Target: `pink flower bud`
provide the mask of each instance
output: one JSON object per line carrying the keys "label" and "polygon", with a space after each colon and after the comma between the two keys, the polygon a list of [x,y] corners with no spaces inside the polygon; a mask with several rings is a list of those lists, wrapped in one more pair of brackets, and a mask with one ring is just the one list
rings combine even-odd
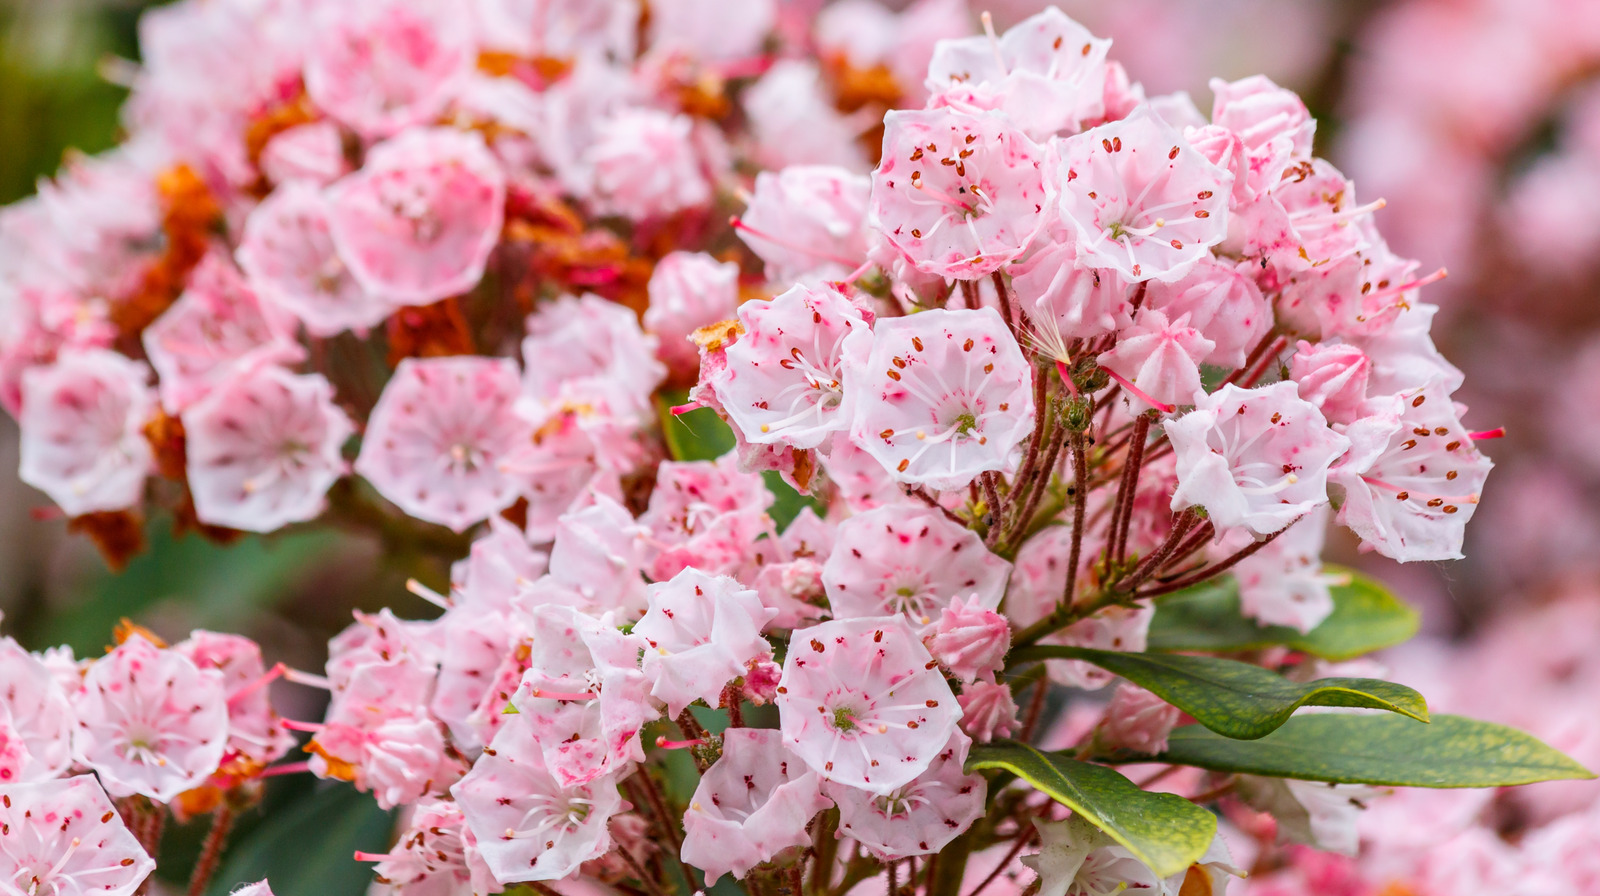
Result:
{"label": "pink flower bud", "polygon": [[1106,711],[1099,738],[1103,745],[1145,754],[1158,754],[1166,749],[1168,736],[1180,717],[1180,711],[1149,691],[1127,684],[1122,684],[1117,689]]}
{"label": "pink flower bud", "polygon": [[1301,397],[1320,408],[1331,423],[1349,423],[1363,415],[1361,407],[1365,404],[1371,361],[1358,347],[1341,344],[1314,345],[1302,340],[1290,362],[1290,376],[1298,384]]}
{"label": "pink flower bud", "polygon": [[765,705],[775,699],[783,668],[769,660],[756,660],[749,665],[746,672],[744,689],[746,697],[755,705]]}
{"label": "pink flower bud", "polygon": [[964,682],[972,683],[982,676],[990,676],[1001,668],[1010,643],[1010,627],[1008,622],[994,611],[980,606],[976,600],[965,603],[957,597],[941,614],[932,632],[925,639],[932,655],[953,675]]}
{"label": "pink flower bud", "polygon": [[989,681],[980,681],[966,686],[958,701],[963,711],[963,716],[960,722],[961,728],[976,741],[987,743],[997,736],[1008,736],[1020,727],[1018,708],[1007,685]]}

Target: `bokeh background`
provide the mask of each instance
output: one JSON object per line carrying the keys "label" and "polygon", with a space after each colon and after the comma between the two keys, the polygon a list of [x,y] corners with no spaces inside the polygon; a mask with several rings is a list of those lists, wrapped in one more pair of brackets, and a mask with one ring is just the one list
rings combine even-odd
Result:
{"label": "bokeh background", "polygon": [[[1264,73],[1300,93],[1320,120],[1316,149],[1354,178],[1363,199],[1386,198],[1377,222],[1395,249],[1451,273],[1423,295],[1442,307],[1433,332],[1445,355],[1467,372],[1463,400],[1475,429],[1505,426],[1509,435],[1486,446],[1497,464],[1468,537],[1467,560],[1402,567],[1355,556],[1348,545],[1334,544],[1334,554],[1379,576],[1424,613],[1424,637],[1381,659],[1396,676],[1430,694],[1436,710],[1464,712],[1528,728],[1595,769],[1600,763],[1600,523],[1600,3],[1589,0],[1062,0],[1058,5],[1116,43],[1113,53],[1152,94],[1182,88],[1209,107],[1208,77]],[[442,584],[447,557],[331,531],[285,533],[219,547],[196,537],[174,538],[160,520],[151,522],[149,549],[119,575],[109,575],[95,549],[49,512],[50,502],[16,480],[16,427],[0,420],[0,602],[5,631],[32,648],[65,643],[82,655],[102,651],[117,620],[125,615],[174,638],[196,627],[240,631],[261,641],[268,656],[311,669],[321,665],[326,638],[347,623],[351,607],[393,606],[401,616],[432,614],[402,587],[408,575]],[[138,0],[0,0],[0,204],[25,196],[71,152],[103,151],[118,139],[119,74],[137,57]],[[321,789],[302,775],[270,787],[271,815],[247,815],[223,883],[271,874],[278,892],[361,892],[368,871],[348,860],[352,845],[382,850],[389,821],[348,788]],[[1474,817],[1510,843],[1532,828],[1600,802],[1600,785],[1561,783],[1500,796]],[[1040,8],[1039,0],[996,0],[988,5],[1000,27]],[[179,828],[166,844],[176,875],[197,833]],[[290,706],[289,714],[313,718],[320,706]]]}

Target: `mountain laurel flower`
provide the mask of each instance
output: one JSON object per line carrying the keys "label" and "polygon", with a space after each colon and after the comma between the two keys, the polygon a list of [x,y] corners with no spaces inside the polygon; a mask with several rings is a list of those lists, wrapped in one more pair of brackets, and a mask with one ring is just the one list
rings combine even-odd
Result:
{"label": "mountain laurel flower", "polygon": [[992,681],[980,680],[964,686],[962,693],[957,699],[962,710],[960,728],[976,742],[987,743],[997,737],[1008,736],[1021,728],[1020,714],[1009,685]]}
{"label": "mountain laurel flower", "polygon": [[607,822],[625,806],[613,776],[606,775],[581,784],[565,786],[545,767],[543,751],[514,728],[504,729],[473,765],[471,771],[450,789],[487,866],[498,883],[560,880],[574,873],[583,863],[602,856],[612,848]]}
{"label": "mountain laurel flower", "polygon": [[1011,564],[987,550],[977,534],[948,520],[941,512],[924,506],[894,506],[875,509],[850,517],[838,526],[839,546],[823,565],[822,580],[833,615],[838,618],[902,615],[919,631],[935,623],[954,601],[965,599],[972,608],[996,609],[1004,592]]}
{"label": "mountain laurel flower", "polygon": [[1271,535],[1327,501],[1328,469],[1350,446],[1350,439],[1330,429],[1318,408],[1298,397],[1294,382],[1286,381],[1248,390],[1232,384],[1196,399],[1196,409],[1164,424],[1177,460],[1178,485],[1170,504],[1174,511],[1202,505],[1220,532],[1233,527],[1246,527],[1258,536]]}
{"label": "mountain laurel flower", "polygon": [[699,328],[733,317],[739,305],[739,267],[736,263],[719,261],[706,253],[677,251],[668,254],[658,262],[648,281],[649,305],[642,318],[645,328],[659,339],[658,356],[675,374],[693,377],[698,369],[698,351],[689,338]]}
{"label": "mountain laurel flower", "polygon": [[1115,689],[1096,739],[1096,744],[1112,750],[1119,749],[1146,755],[1154,755],[1166,751],[1168,735],[1181,719],[1181,711],[1147,690],[1125,683]]}
{"label": "mountain laurel flower", "polygon": [[869,219],[875,228],[920,271],[952,279],[973,280],[986,276],[1021,256],[1044,227],[1052,198],[1044,171],[1045,152],[998,112],[971,113],[948,108],[890,112],[886,115],[882,160],[873,172]]}
{"label": "mountain laurel flower", "polygon": [[313,336],[331,336],[348,329],[362,331],[382,323],[396,308],[384,297],[370,293],[357,282],[335,249],[331,235],[328,199],[321,190],[304,182],[292,182],[277,189],[249,213],[235,257],[260,299],[299,319]]}
{"label": "mountain laurel flower", "polygon": [[1004,658],[1010,646],[1011,629],[1007,620],[993,609],[981,605],[974,594],[974,599],[964,602],[958,596],[941,612],[932,632],[923,638],[931,653],[950,674],[964,683],[971,684],[981,677],[991,677],[1004,666]]}
{"label": "mountain laurel flower", "polygon": [[741,240],[762,260],[768,280],[777,283],[796,281],[811,282],[842,278],[858,268],[869,252],[866,219],[871,187],[869,178],[840,167],[824,165],[792,165],[775,172],[758,172],[748,205],[736,225]]}
{"label": "mountain laurel flower", "polygon": [[504,470],[502,461],[529,437],[529,427],[511,410],[520,393],[517,366],[512,360],[473,357],[402,360],[374,408],[354,468],[384,496],[412,516],[462,531],[517,500],[518,478]]}
{"label": "mountain laurel flower", "polygon": [[860,378],[850,438],[879,461],[896,481],[944,490],[964,487],[983,472],[1012,470],[1017,462],[1017,448],[1033,427],[1033,369],[999,315],[992,307],[978,310],[937,310],[879,321],[875,328],[875,342]]}
{"label": "mountain laurel flower", "polygon": [[934,660],[900,616],[829,621],[793,633],[777,699],[784,744],[824,779],[882,794],[901,787],[923,772],[945,747],[962,710]]}
{"label": "mountain laurel flower", "polygon": [[689,116],[652,109],[625,108],[601,120],[583,158],[590,176],[591,201],[601,215],[619,215],[634,221],[656,219],[709,203],[713,192],[704,170],[704,162],[694,143],[694,121]]}
{"label": "mountain laurel flower", "polygon": [[341,259],[364,290],[402,304],[428,304],[471,289],[482,277],[488,256],[498,242],[504,217],[506,177],[499,161],[490,153],[480,134],[445,128],[410,129],[370,149],[362,168],[329,187],[331,237]]}
{"label": "mountain laurel flower", "polygon": [[1300,396],[1317,407],[1332,424],[1350,423],[1362,416],[1366,404],[1371,361],[1359,347],[1346,344],[1314,344],[1301,340],[1289,362],[1290,378],[1296,382]]}
{"label": "mountain laurel flower", "polygon": [[1153,404],[1165,412],[1190,400],[1201,390],[1200,363],[1216,345],[1192,326],[1186,313],[1170,320],[1167,314],[1152,307],[1140,310],[1132,324],[1121,331],[1115,346],[1098,357],[1098,364],[1126,385],[1130,405],[1139,410]]}
{"label": "mountain laurel flower", "polygon": [[154,459],[142,429],[156,409],[156,397],[148,385],[150,373],[145,365],[108,350],[98,349],[63,353],[54,364],[31,368],[23,375],[19,478],[46,493],[70,516],[130,508],[140,503],[146,479],[154,468]]}
{"label": "mountain laurel flower", "polygon": [[325,186],[349,172],[350,166],[344,154],[343,137],[339,124],[330,120],[321,120],[291,127],[273,136],[262,149],[258,165],[265,178],[282,189],[299,181],[315,187]]}
{"label": "mountain laurel flower", "polygon": [[133,896],[157,865],[130,830],[93,774],[73,777],[29,783],[0,784],[0,880],[5,892],[26,896]]}
{"label": "mountain laurel flower", "polygon": [[1019,298],[1031,311],[1035,327],[1042,331],[1039,340],[1051,355],[1065,355],[1064,339],[1090,338],[1115,332],[1119,318],[1128,308],[1128,286],[1116,271],[1081,266],[1079,253],[1070,239],[1057,239],[1036,246],[1032,253],[1011,267],[1012,285]]}
{"label": "mountain laurel flower", "polygon": [[1473,434],[1461,424],[1457,407],[1437,382],[1400,396],[1400,422],[1370,464],[1345,464],[1335,471],[1331,483],[1344,493],[1337,520],[1361,537],[1363,547],[1402,562],[1459,559],[1466,525],[1477,507],[1480,492],[1493,464],[1474,444]]}
{"label": "mountain laurel flower", "polygon": [[1203,363],[1232,369],[1244,366],[1250,349],[1271,329],[1273,322],[1272,307],[1247,271],[1209,256],[1201,259],[1180,279],[1169,283],[1156,280],[1146,281],[1145,309],[1162,311],[1170,319],[1187,316],[1190,325],[1214,345],[1211,351],[1200,359]]}
{"label": "mountain laurel flower", "polygon": [[72,703],[79,724],[72,737],[76,762],[94,771],[109,793],[121,797],[137,794],[165,803],[203,783],[221,764],[229,733],[228,707],[221,672],[201,669],[180,652],[157,647],[137,633],[90,666]]}
{"label": "mountain laurel flower", "polygon": [[812,818],[832,803],[821,791],[819,776],[786,748],[778,731],[732,727],[723,733],[721,757],[701,776],[683,818],[682,859],[704,870],[708,887],[728,873],[741,880],[754,866],[774,858],[785,849],[809,844],[811,840],[807,827]]}
{"label": "mountain laurel flower", "polygon": [[294,374],[277,366],[263,366],[222,384],[183,412],[188,482],[193,493],[196,516],[205,523],[247,531],[270,532],[289,523],[313,519],[323,511],[327,489],[348,470],[340,452],[355,429],[345,412],[333,403],[333,388],[321,374]]}
{"label": "mountain laurel flower", "polygon": [[175,652],[187,657],[201,670],[215,670],[220,673],[227,698],[229,729],[225,765],[234,762],[263,767],[288,753],[295,745],[295,738],[272,707],[266,685],[270,680],[264,665],[260,647],[248,638],[237,635],[196,630],[188,638],[172,646]]}
{"label": "mountain laurel flower", "polygon": [[1058,147],[1060,214],[1077,235],[1079,257],[1087,264],[1116,270],[1124,279],[1135,282],[1153,279],[1167,281],[1178,279],[1227,236],[1232,177],[1189,146],[1180,133],[1145,106],[1127,118],[1086,131],[1061,142]]}
{"label": "mountain laurel flower", "polygon": [[956,730],[947,745],[924,772],[909,783],[885,795],[831,783],[824,790],[836,803],[840,811],[839,831],[861,843],[865,851],[882,861],[936,853],[965,831],[983,814],[988,789],[984,777],[962,771],[972,742],[968,736]]}
{"label": "mountain laurel flower", "polygon": [[0,785],[62,777],[72,763],[71,740],[76,721],[66,692],[43,661],[24,649],[9,636],[0,639],[0,679],[8,683],[0,693],[0,724],[10,726],[10,733],[0,737]]}
{"label": "mountain laurel flower", "polygon": [[725,350],[727,365],[708,381],[731,422],[748,441],[759,444],[781,444],[801,449],[816,448],[850,425],[857,390],[849,387],[854,368],[865,363],[873,341],[869,322],[855,304],[833,287],[814,289],[798,284],[770,301],[751,301],[739,306],[738,318],[742,333]]}
{"label": "mountain laurel flower", "polygon": [[676,717],[696,698],[717,707],[725,685],[742,675],[750,662],[771,659],[771,648],[760,632],[777,611],[764,608],[755,592],[726,576],[711,576],[689,567],[668,581],[649,585],[649,609],[632,630],[647,643],[641,665],[644,676],[651,682],[651,695],[667,704],[667,716]]}

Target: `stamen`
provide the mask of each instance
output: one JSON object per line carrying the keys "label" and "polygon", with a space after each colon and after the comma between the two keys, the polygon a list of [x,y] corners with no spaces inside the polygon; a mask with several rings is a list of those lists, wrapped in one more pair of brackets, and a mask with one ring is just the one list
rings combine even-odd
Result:
{"label": "stamen", "polygon": [[1489,440],[1502,438],[1507,435],[1505,427],[1498,427],[1490,430],[1469,433],[1468,438],[1475,441],[1480,440]]}
{"label": "stamen", "polygon": [[1171,413],[1176,409],[1175,405],[1166,404],[1155,399],[1136,387],[1133,383],[1106,367],[1099,368],[1129,392],[1164,413]]}
{"label": "stamen", "polygon": [[771,243],[782,248],[854,268],[858,261],[846,258],[814,248],[795,243],[750,226],[737,215],[729,218],[730,227]]}
{"label": "stamen", "polygon": [[453,607],[453,601],[449,598],[428,587],[415,578],[408,578],[406,585],[407,591],[447,611]]}
{"label": "stamen", "polygon": [[706,741],[702,738],[678,741],[674,741],[668,740],[664,735],[657,737],[655,743],[658,748],[671,750],[680,749],[687,749],[693,747],[705,745]]}

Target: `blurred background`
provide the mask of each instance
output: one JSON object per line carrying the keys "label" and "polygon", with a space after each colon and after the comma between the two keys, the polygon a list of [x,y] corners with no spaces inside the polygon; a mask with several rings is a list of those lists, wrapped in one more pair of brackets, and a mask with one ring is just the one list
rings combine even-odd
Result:
{"label": "blurred background", "polygon": [[[1528,728],[1593,768],[1600,767],[1600,658],[1600,411],[1600,3],[1587,0],[1230,0],[1062,0],[1058,5],[1116,44],[1112,53],[1151,94],[1182,88],[1209,109],[1207,78],[1263,73],[1301,93],[1318,119],[1317,150],[1354,178],[1364,200],[1386,198],[1378,225],[1396,250],[1450,273],[1423,296],[1441,307],[1433,334],[1445,355],[1468,373],[1460,399],[1475,430],[1505,426],[1509,435],[1486,446],[1497,464],[1468,535],[1467,560],[1404,567],[1356,558],[1348,545],[1334,545],[1335,558],[1367,569],[1424,612],[1424,638],[1382,659],[1397,677],[1424,690],[1436,705]],[[393,606],[400,616],[433,614],[402,588],[407,575],[442,585],[448,557],[388,551],[368,537],[293,531],[219,547],[194,536],[176,539],[159,520],[148,527],[151,543],[123,574],[112,576],[89,541],[68,533],[47,499],[16,480],[16,428],[0,419],[0,602],[5,631],[32,648],[66,643],[81,655],[98,653],[123,615],[174,638],[196,627],[239,631],[261,641],[269,658],[319,668],[326,638],[347,623],[351,607]],[[23,197],[71,151],[96,152],[114,145],[123,90],[106,79],[136,57],[137,0],[0,0],[0,204]],[[260,816],[247,817],[232,872],[242,875],[271,857],[275,837],[297,836],[292,873],[320,882],[320,892],[358,892],[367,870],[348,861],[349,842],[381,850],[387,821],[347,787],[315,792],[309,779],[274,788],[271,800],[297,803],[259,832]],[[1520,831],[1600,800],[1600,786],[1564,783],[1525,790],[1497,804],[1490,826],[1513,843]],[[1039,0],[994,0],[988,5],[1000,27],[1041,8]],[[289,715],[316,716],[320,706],[284,706]],[[193,848],[180,828],[168,847]],[[331,830],[330,863],[316,865]]]}

